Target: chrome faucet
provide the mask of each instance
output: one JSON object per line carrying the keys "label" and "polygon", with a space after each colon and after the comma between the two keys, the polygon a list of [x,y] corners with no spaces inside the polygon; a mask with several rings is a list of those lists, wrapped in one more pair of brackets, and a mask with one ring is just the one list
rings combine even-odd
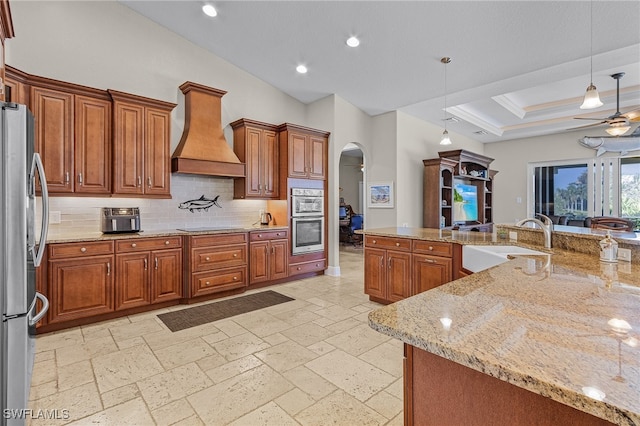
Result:
{"label": "chrome faucet", "polygon": [[544,247],[550,249],[551,247],[551,243],[553,227],[553,223],[550,218],[542,214],[537,214],[542,220],[535,218],[526,218],[517,222],[515,225],[521,227],[525,224],[530,222],[535,224],[539,226],[542,230],[544,235]]}

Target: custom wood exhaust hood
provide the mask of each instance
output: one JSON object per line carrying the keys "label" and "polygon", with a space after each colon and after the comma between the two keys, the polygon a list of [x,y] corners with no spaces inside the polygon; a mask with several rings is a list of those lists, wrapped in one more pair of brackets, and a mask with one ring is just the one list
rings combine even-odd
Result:
{"label": "custom wood exhaust hood", "polygon": [[191,82],[186,82],[179,87],[185,96],[185,127],[179,144],[172,155],[172,172],[204,175],[220,177],[245,177],[245,164],[241,163],[225,139],[221,123],[221,98],[227,91],[212,88]]}

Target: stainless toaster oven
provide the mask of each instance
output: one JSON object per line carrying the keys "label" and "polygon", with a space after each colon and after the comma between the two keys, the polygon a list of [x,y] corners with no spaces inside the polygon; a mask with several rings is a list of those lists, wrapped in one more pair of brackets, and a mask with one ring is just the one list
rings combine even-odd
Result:
{"label": "stainless toaster oven", "polygon": [[101,220],[103,233],[125,233],[140,232],[140,217],[139,208],[113,208],[107,207],[102,209],[102,215]]}

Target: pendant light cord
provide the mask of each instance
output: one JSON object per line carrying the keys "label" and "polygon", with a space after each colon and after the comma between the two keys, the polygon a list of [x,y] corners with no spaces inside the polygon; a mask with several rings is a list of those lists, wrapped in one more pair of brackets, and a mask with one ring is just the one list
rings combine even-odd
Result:
{"label": "pendant light cord", "polygon": [[591,0],[590,3],[590,75],[591,85],[593,85],[593,0]]}

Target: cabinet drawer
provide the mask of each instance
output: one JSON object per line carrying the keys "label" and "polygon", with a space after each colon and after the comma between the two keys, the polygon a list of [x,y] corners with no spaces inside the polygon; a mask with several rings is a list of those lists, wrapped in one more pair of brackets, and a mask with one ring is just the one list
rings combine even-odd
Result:
{"label": "cabinet drawer", "polygon": [[191,250],[192,271],[195,272],[245,265],[247,264],[247,245],[236,245],[234,246],[211,247],[195,248]]}
{"label": "cabinet drawer", "polygon": [[422,253],[437,256],[452,257],[452,244],[444,242],[425,241],[419,240],[413,240],[413,253]]}
{"label": "cabinet drawer", "polygon": [[215,245],[219,245],[238,244],[247,242],[247,233],[231,233],[227,234],[220,234],[210,235],[192,236],[190,237],[191,247],[202,247]]}
{"label": "cabinet drawer", "polygon": [[366,247],[387,249],[391,249],[399,251],[411,251],[411,239],[392,238],[388,237],[373,236],[369,236],[365,236],[365,245]]}
{"label": "cabinet drawer", "polygon": [[250,233],[250,241],[259,241],[277,239],[284,239],[288,238],[288,234],[287,230],[277,230],[279,231],[253,232]]}
{"label": "cabinet drawer", "polygon": [[325,269],[325,260],[324,259],[320,260],[303,263],[289,265],[289,276],[290,276],[312,272],[321,271]]}
{"label": "cabinet drawer", "polygon": [[146,251],[170,248],[178,248],[182,246],[182,237],[176,236],[171,237],[154,238],[144,239],[129,239],[116,241],[116,252],[125,252]]}
{"label": "cabinet drawer", "polygon": [[81,256],[88,256],[109,254],[113,254],[114,248],[113,241],[98,241],[94,242],[67,243],[57,244],[53,244],[49,245],[49,259],[56,259],[71,258]]}
{"label": "cabinet drawer", "polygon": [[246,267],[224,269],[208,272],[204,272],[192,274],[192,296],[196,296],[240,288],[247,286],[247,268]]}

